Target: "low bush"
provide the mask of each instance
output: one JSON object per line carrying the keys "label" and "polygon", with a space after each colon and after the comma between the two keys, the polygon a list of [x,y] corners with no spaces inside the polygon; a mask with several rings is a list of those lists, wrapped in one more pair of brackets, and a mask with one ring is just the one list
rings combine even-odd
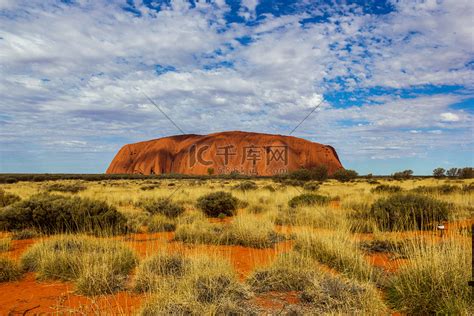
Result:
{"label": "low bush", "polygon": [[74,197],[67,197],[59,195],[39,194],[33,196],[28,199],[9,205],[0,211],[0,227],[7,230],[11,230],[34,229],[46,233],[73,232],[90,232],[99,234],[108,233],[117,233],[126,231],[126,218],[113,207],[104,202]]}
{"label": "low bush", "polygon": [[296,196],[289,200],[288,205],[293,208],[300,206],[317,205],[326,205],[330,202],[330,198],[326,196],[319,195],[310,193],[305,193],[300,195]]}
{"label": "low bush", "polygon": [[336,171],[335,171],[332,176],[335,179],[341,182],[347,182],[357,178],[358,174],[356,171],[348,169],[340,169]]}
{"label": "low bush", "polygon": [[49,192],[55,191],[58,192],[62,192],[77,193],[81,191],[85,190],[88,188],[84,185],[79,183],[74,183],[70,184],[66,183],[54,183],[47,186],[46,189]]}
{"label": "low bush", "polygon": [[212,193],[208,194],[201,197],[197,200],[197,207],[203,211],[207,216],[212,217],[218,217],[220,213],[228,216],[234,216],[238,205],[238,199],[234,197],[229,193],[222,191]]}
{"label": "low bush", "polygon": [[175,218],[183,214],[185,210],[184,207],[176,203],[169,199],[163,198],[153,200],[146,200],[142,201],[139,205],[146,211],[153,215],[157,214],[161,214],[171,218]]}
{"label": "low bush", "polygon": [[403,189],[399,186],[393,185],[386,185],[382,184],[384,185],[379,185],[371,190],[372,193],[395,193],[403,191],[401,190]]}
{"label": "low bush", "polygon": [[22,274],[20,269],[17,264],[17,263],[8,258],[4,257],[0,257],[0,282],[4,282],[13,281],[19,279]]}
{"label": "low bush", "polygon": [[25,252],[21,259],[22,268],[26,271],[35,271],[39,279],[56,279],[68,281],[74,281],[78,292],[85,295],[109,294],[124,288],[129,274],[137,262],[137,258],[133,251],[119,242],[84,236],[77,235],[73,236],[60,236],[36,243]]}
{"label": "low bush", "polygon": [[248,191],[252,190],[256,190],[258,187],[256,183],[252,181],[245,181],[238,184],[233,187],[234,190]]}
{"label": "low bush", "polygon": [[385,230],[394,231],[398,230],[433,229],[438,224],[448,220],[449,216],[449,204],[427,196],[412,194],[404,194],[398,193],[385,198],[378,199],[372,206],[369,213],[367,215],[375,220],[380,230]]}
{"label": "low bush", "polygon": [[161,214],[157,214],[157,215],[152,216],[149,221],[147,226],[148,230],[147,231],[151,233],[160,232],[167,232],[174,231],[176,228],[176,220],[172,218],[170,218]]}
{"label": "low bush", "polygon": [[312,191],[317,191],[319,188],[319,184],[318,182],[314,182],[313,181],[305,183],[303,187],[305,189],[303,190]]}
{"label": "low bush", "polygon": [[14,203],[18,201],[20,201],[20,197],[14,194],[9,193],[5,191],[2,189],[0,189],[0,208],[3,207],[7,206]]}

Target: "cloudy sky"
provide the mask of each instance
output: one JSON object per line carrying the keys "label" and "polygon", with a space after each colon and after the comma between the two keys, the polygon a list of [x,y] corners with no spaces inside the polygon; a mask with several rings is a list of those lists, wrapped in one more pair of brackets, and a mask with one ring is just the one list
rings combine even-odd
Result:
{"label": "cloudy sky", "polygon": [[334,146],[338,152],[344,166],[363,173],[386,174],[405,169],[412,169],[418,174],[430,174],[434,167],[474,166],[473,137],[474,95],[474,5],[472,0],[431,1],[307,1],[229,0],[204,1],[96,0],[42,1],[0,0],[0,172],[48,172],[103,173],[117,150],[124,144],[172,135],[180,133],[147,99],[148,94],[187,133],[205,134],[219,131],[234,130],[287,134],[321,101],[321,106],[294,132],[294,136]]}

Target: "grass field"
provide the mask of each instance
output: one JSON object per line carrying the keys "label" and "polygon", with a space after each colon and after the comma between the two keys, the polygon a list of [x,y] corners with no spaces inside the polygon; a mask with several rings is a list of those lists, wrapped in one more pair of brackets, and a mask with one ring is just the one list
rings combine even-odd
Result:
{"label": "grass field", "polygon": [[[0,211],[0,224],[3,228],[0,240],[0,314],[31,312],[102,314],[177,315],[237,315],[394,314],[429,314],[436,313],[469,315],[474,313],[474,295],[467,283],[471,277],[471,237],[474,220],[474,200],[473,181],[424,178],[399,181],[380,179],[371,183],[364,179],[343,183],[330,180],[315,186],[286,186],[268,179],[252,180],[256,185],[238,185],[247,180],[213,179],[140,179],[91,181],[69,180],[0,184],[4,206]],[[220,204],[213,200],[206,204],[199,198],[220,191],[229,192],[236,200]],[[66,209],[72,223],[64,220]],[[43,224],[60,223],[43,229]],[[92,218],[84,221],[83,214]],[[443,223],[445,230],[437,229]]]}

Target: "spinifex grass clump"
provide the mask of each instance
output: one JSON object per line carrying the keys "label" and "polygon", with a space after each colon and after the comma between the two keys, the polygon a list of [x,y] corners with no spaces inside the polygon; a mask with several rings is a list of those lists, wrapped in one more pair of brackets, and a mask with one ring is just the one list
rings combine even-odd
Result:
{"label": "spinifex grass clump", "polygon": [[175,234],[175,240],[190,243],[218,244],[225,245],[238,245],[250,247],[261,248],[270,247],[275,243],[280,241],[284,238],[275,232],[271,221],[260,218],[258,219],[254,216],[237,216],[231,224],[224,224],[210,223],[205,220],[196,221],[190,224],[179,225]]}
{"label": "spinifex grass clump", "polygon": [[318,270],[316,270],[316,263],[310,258],[295,252],[290,252],[288,253],[280,254],[274,262],[268,267],[258,269],[247,279],[247,283],[251,286],[253,290],[257,292],[278,291],[300,291],[310,285],[312,279],[316,277]]}
{"label": "spinifex grass clump", "polygon": [[20,197],[14,194],[9,193],[7,192],[2,189],[0,189],[0,208],[3,207],[7,206],[16,202],[20,200]]}
{"label": "spinifex grass clump", "polygon": [[147,231],[151,233],[160,232],[167,232],[174,231],[176,228],[177,222],[176,224],[176,219],[172,218],[170,218],[161,214],[158,214],[153,216],[149,219],[147,227],[148,227]]}
{"label": "spinifex grass clump", "polygon": [[5,238],[0,238],[0,252],[5,252],[10,250],[11,246],[11,238],[9,237],[3,237]]}
{"label": "spinifex grass clump", "polygon": [[160,198],[155,200],[143,200],[137,204],[140,206],[146,211],[153,215],[160,214],[171,218],[175,218],[184,213],[185,210],[184,207],[174,202],[170,199],[164,198]]}
{"label": "spinifex grass clump", "polygon": [[305,231],[297,234],[294,249],[304,255],[309,256],[349,277],[362,281],[376,280],[378,275],[365,259],[363,254],[353,240],[350,234],[344,231],[340,231],[328,234],[323,234],[319,235],[313,234],[309,231]]}
{"label": "spinifex grass clump", "polygon": [[329,197],[316,194],[309,193],[306,193],[299,195],[292,198],[288,203],[289,206],[293,208],[300,206],[317,205],[326,205],[329,203],[330,199]]}
{"label": "spinifex grass clump", "polygon": [[17,264],[17,263],[10,259],[5,257],[0,257],[0,282],[5,282],[17,280],[21,275],[22,274],[20,269]]}
{"label": "spinifex grass clump", "polygon": [[449,219],[449,204],[445,202],[437,200],[428,196],[412,194],[395,194],[387,198],[378,199],[372,206],[367,216],[374,219],[380,230],[384,230],[395,231],[399,230],[432,229],[438,224]]}
{"label": "spinifex grass clump", "polygon": [[50,192],[54,191],[59,192],[77,193],[79,192],[87,189],[88,188],[84,185],[80,183],[55,183],[48,185],[45,189]]}
{"label": "spinifex grass clump", "polygon": [[203,211],[207,216],[212,217],[217,217],[221,214],[228,216],[234,216],[238,205],[238,199],[234,197],[229,193],[222,191],[212,193],[208,194],[201,197],[197,200],[197,207]]}
{"label": "spinifex grass clump", "polygon": [[30,228],[49,234],[53,233],[68,232],[88,232],[100,234],[118,233],[123,232],[127,229],[125,216],[117,211],[115,207],[108,205],[106,202],[76,197],[67,197],[59,195],[41,194],[33,196],[26,200],[20,201],[8,206],[0,211],[0,227],[7,230],[18,230]]}
{"label": "spinifex grass clump", "polygon": [[379,185],[371,190],[372,193],[397,193],[402,191],[402,189],[400,186],[394,185],[389,185],[381,184],[383,185]]}
{"label": "spinifex grass clump", "polygon": [[381,315],[386,314],[386,307],[377,292],[376,288],[371,284],[367,282],[361,282],[347,279],[343,277],[327,273],[322,273],[318,278],[312,279],[309,285],[305,287],[300,296],[301,301],[308,307],[311,314],[318,315],[324,314],[337,315],[373,315],[377,314]]}
{"label": "spinifex grass clump", "polygon": [[270,266],[258,269],[247,279],[247,283],[251,286],[254,291],[259,292],[278,291],[282,292],[289,291],[299,291],[301,300],[304,304],[302,308],[302,314],[312,315],[329,313],[334,314],[364,314],[368,313],[383,314],[385,307],[373,286],[368,283],[350,280],[324,272],[318,264],[308,256],[295,252],[280,254],[277,258]]}
{"label": "spinifex grass clump", "polygon": [[320,228],[326,228],[343,227],[348,224],[345,221],[345,215],[343,212],[325,206],[313,205],[314,206],[293,208],[289,207],[280,209],[276,214],[275,220],[275,224],[279,225],[308,226]]}
{"label": "spinifex grass clump", "polygon": [[138,268],[135,279],[135,291],[142,292],[154,291],[159,288],[164,279],[169,278],[175,279],[178,278],[182,278],[190,268],[190,260],[179,254],[169,254],[159,253],[148,258],[141,263]]}
{"label": "spinifex grass clump", "polygon": [[133,251],[119,242],[80,235],[74,236],[59,236],[35,244],[24,253],[21,259],[23,270],[36,272],[39,279],[55,279],[75,282],[78,292],[85,295],[94,295],[111,293],[124,288],[128,275],[137,263],[137,258]]}
{"label": "spinifex grass clump", "polygon": [[465,237],[449,237],[441,242],[423,243],[415,242],[407,245],[407,252],[409,259],[407,265],[401,267],[390,282],[388,289],[388,299],[394,309],[408,315],[429,315],[433,314],[454,315],[472,315],[474,311],[474,297],[467,281],[471,279],[471,272],[472,254],[469,238]]}
{"label": "spinifex grass clump", "polygon": [[175,255],[166,255],[160,254],[148,259],[139,267],[137,277],[139,282],[138,289],[156,293],[145,304],[140,315],[245,315],[249,313],[243,307],[243,303],[249,296],[248,290],[238,281],[231,265],[222,259],[215,259],[203,256],[180,258]]}

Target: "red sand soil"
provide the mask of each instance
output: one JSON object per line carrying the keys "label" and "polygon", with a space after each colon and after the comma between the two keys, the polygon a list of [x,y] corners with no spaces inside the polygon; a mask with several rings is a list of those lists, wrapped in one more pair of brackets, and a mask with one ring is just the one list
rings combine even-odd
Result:
{"label": "red sand soil", "polygon": [[371,265],[381,268],[387,272],[393,272],[397,271],[400,266],[407,263],[409,259],[391,259],[391,255],[387,253],[372,253],[374,254],[367,255],[366,258]]}
{"label": "red sand soil", "polygon": [[[116,315],[130,314],[140,308],[145,296],[127,292],[121,292],[111,295],[90,298],[74,294],[74,287],[72,283],[55,281],[36,281],[33,273],[28,273],[20,281],[0,283],[0,315],[23,315],[26,310],[26,315],[43,314],[53,313],[59,311],[77,314],[93,314],[102,313]],[[163,233],[141,233],[115,237],[114,239],[121,240],[131,247],[143,258],[160,251],[179,252],[186,255],[205,254],[229,259],[241,280],[245,279],[253,270],[270,264],[278,254],[291,250],[292,241],[287,241],[276,244],[274,248],[259,249],[237,246],[186,244],[179,242],[171,242],[174,235],[173,231]],[[253,299],[256,305],[274,311],[278,311],[286,305],[299,303],[297,293],[293,292],[282,293],[273,292],[259,295]],[[366,256],[367,260],[374,266],[383,268],[386,272],[395,272],[402,265],[406,263],[405,259],[390,260],[390,254],[377,253]],[[8,257],[18,260],[25,250],[40,239],[28,239],[24,240],[12,240],[12,249],[4,254]],[[404,232],[395,234],[404,237],[412,237],[417,236],[432,237],[441,240],[434,232]],[[447,231],[455,231],[457,227],[465,227],[472,224],[474,220],[446,224]],[[276,230],[282,233],[289,234],[298,230],[302,227],[277,226]],[[356,238],[360,240],[373,238],[372,234],[357,234]],[[230,220],[225,219],[218,221],[226,223]],[[318,230],[318,233],[325,233],[327,230]],[[328,268],[327,272],[338,273]]]}
{"label": "red sand soil", "polygon": [[125,242],[136,251],[142,258],[160,251],[175,252],[191,255],[196,254],[207,254],[213,256],[218,256],[224,258],[228,258],[241,279],[247,277],[255,268],[269,265],[279,253],[285,252],[290,250],[292,246],[292,241],[287,241],[276,244],[274,248],[267,248],[259,249],[247,247],[230,245],[185,244],[180,242],[170,242],[173,238],[174,232],[165,232],[163,233],[144,234],[146,233],[133,234],[125,239]]}
{"label": "red sand soil", "polygon": [[28,273],[19,281],[4,283],[0,283],[0,315],[47,315],[59,311],[74,314],[95,314],[99,311],[106,314],[117,315],[130,314],[135,309],[140,306],[143,295],[135,295],[126,292],[122,292],[111,295],[89,298],[73,294],[74,287],[72,283],[66,282],[56,282],[52,281],[44,282],[37,281],[33,273]]}
{"label": "red sand soil", "polygon": [[289,305],[294,305],[300,303],[299,292],[295,291],[283,292],[276,292],[272,291],[270,292],[262,293],[255,296],[252,300],[253,303],[269,312],[273,312],[282,310],[284,308]]}
{"label": "red sand soil", "polygon": [[[58,311],[76,314],[95,314],[99,311],[106,314],[117,315],[127,315],[141,307],[144,296],[128,292],[120,292],[115,294],[91,298],[74,294],[74,286],[71,282],[48,281],[36,281],[33,273],[27,273],[20,281],[0,283],[0,315],[22,315],[26,311],[28,315],[53,313]],[[115,239],[122,240],[136,251],[142,258],[160,251],[179,252],[186,255],[199,254],[205,254],[229,259],[241,280],[245,279],[255,268],[269,265],[279,253],[291,250],[291,241],[279,243],[273,248],[258,249],[239,246],[202,245],[191,245],[178,242],[170,242],[175,233],[161,233],[147,234],[143,233],[117,237]],[[11,250],[5,254],[13,259],[19,259],[22,253],[38,240],[26,239],[28,240],[13,240]]]}

